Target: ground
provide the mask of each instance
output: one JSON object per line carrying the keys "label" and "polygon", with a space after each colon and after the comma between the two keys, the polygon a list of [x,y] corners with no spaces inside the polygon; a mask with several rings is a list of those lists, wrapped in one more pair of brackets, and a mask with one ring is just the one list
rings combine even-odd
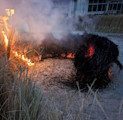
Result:
{"label": "ground", "polygon": [[[30,72],[29,72],[33,77],[34,80],[39,86],[40,82],[44,93],[44,97],[48,100],[50,100],[46,102],[49,102],[54,101],[56,107],[59,112],[60,115],[62,115],[64,120],[123,120],[123,71],[119,72],[119,69],[115,64],[113,70],[115,73],[113,80],[112,79],[113,82],[109,87],[103,90],[99,90],[94,93],[94,92],[90,90],[89,92],[80,92],[70,87],[63,84],[62,82],[73,80],[75,75],[75,69],[73,63],[73,61],[65,59],[48,59],[36,64],[33,68],[30,68]],[[123,37],[121,36],[107,36],[114,42],[119,45],[119,50],[120,52],[119,59],[123,65]]]}

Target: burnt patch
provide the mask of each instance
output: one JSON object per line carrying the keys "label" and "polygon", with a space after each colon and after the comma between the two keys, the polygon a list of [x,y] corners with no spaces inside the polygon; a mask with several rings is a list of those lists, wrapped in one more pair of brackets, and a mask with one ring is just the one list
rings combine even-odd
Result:
{"label": "burnt patch", "polygon": [[50,36],[49,34],[45,40],[44,39],[41,45],[40,46],[40,50],[42,55],[42,59],[51,58],[63,58],[74,59],[75,54],[80,45],[80,44],[82,41],[82,35],[74,35],[70,34],[65,36],[61,39],[59,39],[59,40],[54,37],[53,36],[51,33]]}
{"label": "burnt patch", "polygon": [[77,71],[76,74],[76,81],[78,81],[80,88],[87,88],[87,85],[91,86],[93,83],[93,88],[97,89],[98,88],[104,88],[108,86],[111,81],[110,75],[109,74],[110,68],[112,64],[112,63],[116,63],[120,68],[121,69],[122,69],[122,65],[121,64],[118,60],[119,53],[118,46],[111,41],[107,38],[98,36],[99,35],[93,35],[90,34],[83,36],[83,41],[76,53],[75,55],[74,64]]}

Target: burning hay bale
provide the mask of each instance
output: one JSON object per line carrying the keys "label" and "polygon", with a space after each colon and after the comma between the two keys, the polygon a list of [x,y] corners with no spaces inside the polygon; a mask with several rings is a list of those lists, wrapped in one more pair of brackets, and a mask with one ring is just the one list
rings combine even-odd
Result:
{"label": "burning hay bale", "polygon": [[91,86],[93,83],[93,88],[97,89],[98,88],[104,88],[108,86],[111,81],[110,67],[112,66],[112,63],[116,63],[120,68],[121,69],[122,69],[122,65],[121,64],[118,60],[119,50],[118,51],[118,46],[112,42],[108,39],[104,37],[101,37],[97,35],[92,35],[91,34],[83,36],[83,42],[78,50],[75,55],[75,59],[74,64],[76,68],[77,71],[76,76],[76,80],[79,82],[80,88],[87,88],[87,85]]}
{"label": "burning hay bale", "polygon": [[42,59],[51,58],[63,58],[74,59],[75,53],[77,49],[78,49],[80,44],[82,41],[81,37],[83,36],[79,35],[73,35],[71,34],[64,36],[60,39],[59,40],[55,38],[51,33],[46,39],[44,39],[41,45],[41,50],[40,50],[42,55]]}

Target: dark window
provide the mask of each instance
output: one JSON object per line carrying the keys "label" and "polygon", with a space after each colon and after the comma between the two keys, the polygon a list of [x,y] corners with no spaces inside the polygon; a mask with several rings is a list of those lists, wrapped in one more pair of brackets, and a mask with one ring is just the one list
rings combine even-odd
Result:
{"label": "dark window", "polygon": [[102,4],[98,5],[98,11],[101,11],[102,9],[102,5],[100,5]]}
{"label": "dark window", "polygon": [[93,0],[89,0],[89,3],[93,3]]}
{"label": "dark window", "polygon": [[93,11],[97,11],[97,5],[93,5]]}
{"label": "dark window", "polygon": [[102,5],[102,11],[105,11],[106,9],[106,4]]}
{"label": "dark window", "polygon": [[105,3],[107,1],[103,0],[99,0],[99,3]]}
{"label": "dark window", "polygon": [[88,10],[88,11],[92,11],[92,5],[89,5]]}
{"label": "dark window", "polygon": [[102,3],[102,0],[99,0],[99,3]]}
{"label": "dark window", "polygon": [[117,10],[121,10],[121,4],[118,4]]}
{"label": "dark window", "polygon": [[117,8],[117,4],[114,4],[113,6],[113,10],[116,10]]}
{"label": "dark window", "polygon": [[107,9],[112,10],[112,4],[109,4],[109,8]]}
{"label": "dark window", "polygon": [[105,3],[105,0],[99,0],[99,3]]}
{"label": "dark window", "polygon": [[94,3],[98,3],[98,0],[94,0]]}

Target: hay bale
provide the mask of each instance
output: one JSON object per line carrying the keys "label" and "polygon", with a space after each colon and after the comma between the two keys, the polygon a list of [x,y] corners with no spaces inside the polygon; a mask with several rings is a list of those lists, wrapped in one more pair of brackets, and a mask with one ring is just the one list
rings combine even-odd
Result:
{"label": "hay bale", "polygon": [[122,65],[121,64],[118,60],[119,50],[118,51],[118,46],[111,41],[107,38],[98,36],[98,35],[87,34],[83,36],[83,42],[80,46],[75,55],[74,65],[75,65],[77,71],[76,76],[76,80],[79,82],[80,88],[84,88],[83,87],[87,88],[87,85],[91,85],[94,81],[95,80],[96,80],[93,86],[93,88],[104,88],[108,86],[111,81],[110,77],[108,73],[112,64],[112,63],[116,63],[120,68],[121,69],[122,69]]}

